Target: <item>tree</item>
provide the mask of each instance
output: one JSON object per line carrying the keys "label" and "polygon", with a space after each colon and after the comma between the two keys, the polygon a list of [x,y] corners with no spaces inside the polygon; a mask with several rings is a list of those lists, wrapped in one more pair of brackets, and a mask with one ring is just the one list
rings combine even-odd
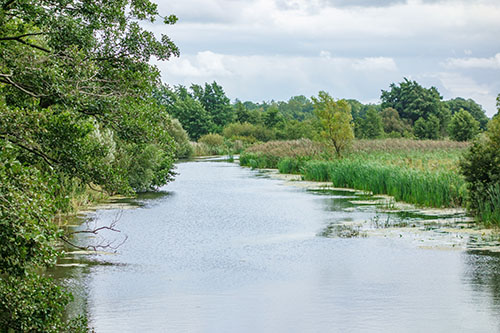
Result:
{"label": "tree", "polygon": [[493,118],[496,118],[500,116],[500,94],[498,94],[496,99],[496,103],[497,109],[498,110],[496,114],[495,114]]}
{"label": "tree", "polygon": [[460,167],[466,181],[469,192],[469,208],[480,221],[498,226],[500,225],[500,118],[496,117],[489,123],[487,131],[478,137],[460,162]]}
{"label": "tree", "polygon": [[414,125],[414,133],[417,138],[422,139],[426,139],[435,140],[439,138],[439,134],[440,124],[439,119],[434,115],[430,115],[427,120],[423,117],[419,118]]}
{"label": "tree", "polygon": [[194,98],[184,86],[179,85],[171,89],[165,85],[156,92],[156,97],[159,102],[171,116],[179,120],[183,127],[187,132],[192,140],[196,140],[203,135],[207,134],[213,130],[215,126],[210,115],[199,101]]}
{"label": "tree", "polygon": [[312,98],[315,113],[319,119],[322,129],[321,135],[334,147],[337,156],[341,156],[342,152],[346,149],[353,139],[354,137],[352,118],[350,107],[348,103],[344,100],[338,100],[337,102],[327,93],[321,90],[317,98],[313,96]]}
{"label": "tree", "polygon": [[270,129],[276,127],[279,123],[283,123],[284,119],[276,105],[271,105],[263,114],[262,118],[265,126]]}
{"label": "tree", "polygon": [[285,118],[290,119],[294,119],[300,121],[311,118],[313,115],[313,106],[310,100],[306,97],[302,95],[294,96],[289,99],[288,102],[279,102],[278,107],[280,112]]}
{"label": "tree", "polygon": [[411,126],[403,121],[399,116],[398,112],[393,108],[389,108],[382,109],[381,113],[382,121],[385,133],[395,135],[395,134],[400,137],[411,131]]}
{"label": "tree", "polygon": [[210,116],[214,125],[213,131],[220,133],[225,126],[233,121],[234,115],[229,99],[225,94],[223,88],[214,81],[212,84],[206,83],[204,89],[202,86],[193,84],[191,88],[194,98],[201,103],[201,104]]}
{"label": "tree", "polygon": [[422,117],[427,121],[432,114],[436,117],[439,123],[438,128],[438,132],[439,136],[444,136],[451,116],[449,111],[445,104],[441,102],[442,98],[436,88],[432,87],[428,89],[421,86],[415,81],[411,81],[405,78],[398,86],[392,83],[389,91],[382,90],[381,98],[382,102],[382,108],[386,108],[390,107],[397,110],[401,119],[409,119],[412,124]]}
{"label": "tree", "polygon": [[471,99],[466,100],[460,97],[455,98],[445,102],[453,115],[457,113],[462,110],[467,111],[479,124],[481,130],[485,130],[487,126],[489,120],[481,106]]}
{"label": "tree", "polygon": [[[130,193],[134,190],[149,189],[168,183],[172,176],[174,144],[167,130],[170,117],[150,96],[161,80],[158,70],[149,64],[151,58],[166,60],[180,52],[165,34],[159,39],[139,25],[140,20],[154,21],[159,17],[156,5],[147,0],[111,0],[107,1],[55,0],[22,1],[0,0],[0,184],[0,331],[40,331],[49,332],[78,331],[63,322],[63,307],[71,298],[49,278],[40,276],[40,272],[48,265],[53,264],[57,253],[54,242],[66,239],[54,222],[55,213],[70,211],[71,194],[91,186],[99,186],[110,193]],[[176,16],[168,16],[162,20],[167,24],[175,23]],[[141,172],[148,175],[139,182]]]}
{"label": "tree", "polygon": [[178,119],[172,119],[171,124],[170,122],[168,131],[172,137],[175,143],[176,147],[176,158],[189,158],[193,153],[193,148],[190,143],[188,133],[184,129]]}
{"label": "tree", "polygon": [[474,138],[479,132],[479,127],[480,125],[478,121],[476,121],[468,111],[462,109],[454,114],[452,118],[449,126],[449,130],[450,138],[457,141],[468,141]]}
{"label": "tree", "polygon": [[369,108],[364,118],[360,120],[359,125],[356,129],[356,133],[357,137],[362,138],[371,139],[380,138],[384,132],[383,127],[382,118],[379,112],[374,108]]}
{"label": "tree", "polygon": [[249,122],[251,118],[251,115],[249,111],[243,103],[239,100],[237,100],[234,106],[233,106],[236,119],[234,119],[238,122],[242,123]]}

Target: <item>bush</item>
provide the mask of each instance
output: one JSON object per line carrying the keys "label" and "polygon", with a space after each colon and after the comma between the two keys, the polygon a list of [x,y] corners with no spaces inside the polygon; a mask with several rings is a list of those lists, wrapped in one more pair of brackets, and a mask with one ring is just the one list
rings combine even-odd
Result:
{"label": "bush", "polygon": [[449,125],[449,130],[450,138],[457,141],[468,141],[474,138],[479,132],[479,122],[474,119],[470,113],[462,109],[458,112],[454,114]]}
{"label": "bush", "polygon": [[205,134],[198,140],[198,144],[195,149],[196,156],[218,155],[222,155],[228,152],[230,148],[226,144],[223,136],[216,134]]}
{"label": "bush", "polygon": [[176,119],[172,119],[172,120],[168,127],[168,132],[174,140],[175,144],[175,154],[177,158],[189,158],[193,153],[193,148],[189,141],[189,137],[187,133],[183,128],[180,122]]}
{"label": "bush", "polygon": [[490,123],[488,127],[488,131],[475,140],[473,144],[465,155],[460,165],[463,174],[468,184],[469,196],[469,207],[478,219],[480,221],[490,224],[500,225],[500,208],[498,184],[500,184],[500,118],[496,117]]}
{"label": "bush", "polygon": [[[24,166],[16,159],[15,149],[0,141],[0,307],[0,332],[63,332],[68,327],[63,319],[63,309],[70,299],[70,295],[57,286],[51,278],[40,277],[37,273],[42,269],[55,263],[58,253],[56,247],[60,233],[54,221],[58,197],[58,192],[64,192],[57,180],[32,167]],[[86,331],[84,323],[80,328],[73,327],[75,332]],[[59,204],[65,207],[67,202]]]}
{"label": "bush", "polygon": [[199,140],[198,141],[199,143],[203,143],[210,147],[220,146],[224,144],[224,137],[218,134],[207,134],[202,136],[201,136]]}
{"label": "bush", "polygon": [[245,122],[243,123],[232,123],[225,127],[223,131],[224,137],[228,139],[239,139],[246,142],[252,143],[258,141],[266,142],[275,138],[275,133],[271,130],[261,125],[256,125]]}

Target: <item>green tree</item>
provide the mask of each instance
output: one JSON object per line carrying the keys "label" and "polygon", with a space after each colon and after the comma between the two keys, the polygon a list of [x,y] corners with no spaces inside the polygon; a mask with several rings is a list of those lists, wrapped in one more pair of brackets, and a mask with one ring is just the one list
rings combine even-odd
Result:
{"label": "green tree", "polygon": [[298,121],[298,120],[293,119],[285,122],[284,126],[281,130],[277,131],[276,135],[277,139],[288,140],[295,140],[303,138],[312,139],[316,138],[318,135],[314,122],[311,120]]}
{"label": "green tree", "polygon": [[327,93],[323,91],[320,91],[318,97],[312,97],[315,112],[320,122],[322,129],[321,135],[334,147],[337,156],[341,156],[342,152],[349,146],[354,137],[352,118],[350,106],[345,100],[340,100],[336,101]]}
{"label": "green tree", "polygon": [[293,96],[286,102],[279,102],[278,107],[280,112],[285,118],[290,119],[294,119],[300,121],[302,121],[306,119],[310,119],[313,115],[313,106],[311,101],[306,97],[302,95],[297,96]]}
{"label": "green tree", "polygon": [[418,119],[423,117],[425,120],[429,120],[431,115],[437,118],[439,123],[438,136],[445,136],[447,128],[451,116],[450,112],[445,103],[441,102],[442,98],[436,88],[432,87],[428,89],[424,88],[415,81],[411,81],[405,78],[399,85],[392,83],[389,91],[382,90],[381,98],[382,102],[381,108],[386,108],[390,107],[397,110],[401,119],[408,119],[414,124]]}
{"label": "green tree", "polygon": [[189,141],[189,137],[187,133],[183,128],[179,120],[177,119],[172,119],[171,123],[168,126],[168,131],[174,140],[176,149],[175,148],[177,158],[189,158],[193,153],[193,149]]}
{"label": "green tree", "polygon": [[262,117],[263,119],[264,125],[268,128],[273,128],[284,121],[284,119],[277,106],[276,105],[272,105],[264,112]]}
{"label": "green tree", "polygon": [[479,124],[481,130],[485,130],[487,126],[489,120],[484,111],[482,107],[473,100],[471,99],[466,100],[460,97],[455,98],[445,102],[453,115],[457,113],[462,110],[467,111]]}
{"label": "green tree", "polygon": [[480,221],[491,224],[500,225],[500,118],[496,117],[488,124],[488,130],[477,138],[464,156],[460,163],[461,170],[467,182],[469,193],[469,207],[471,210]]}
{"label": "green tree", "polygon": [[202,86],[193,84],[191,88],[194,98],[201,103],[201,104],[210,116],[214,125],[213,130],[221,134],[223,127],[232,122],[234,118],[233,108],[231,106],[229,98],[225,94],[223,88],[214,81],[212,84],[205,83],[204,89]]}
{"label": "green tree", "polygon": [[192,140],[198,140],[202,135],[207,134],[214,129],[215,126],[210,115],[199,101],[195,99],[184,86],[176,86],[173,90],[164,86],[156,94],[158,101],[166,110],[171,116],[179,120],[183,127],[187,132]]}
{"label": "green tree", "polygon": [[[160,81],[158,69],[149,64],[152,57],[162,61],[179,54],[178,49],[166,35],[157,39],[154,34],[141,28],[139,21],[144,20],[152,22],[159,18],[157,6],[148,0],[103,0],[89,1],[71,0],[59,1],[49,0],[27,1],[0,0],[0,184],[0,327],[0,331],[60,332],[78,330],[63,323],[63,307],[71,298],[49,278],[40,277],[40,272],[56,258],[55,241],[65,237],[53,220],[56,213],[70,210],[70,194],[74,186],[98,185],[111,193],[153,188],[164,184],[171,179],[174,149],[174,144],[167,130],[169,115],[150,97]],[[141,172],[150,176],[139,185],[136,181]],[[177,20],[174,15],[163,19],[164,23],[171,24]]]}
{"label": "green tree", "polygon": [[449,126],[449,130],[450,138],[457,141],[468,141],[474,138],[479,132],[479,122],[473,118],[471,114],[467,111],[462,109],[454,114],[452,118]]}
{"label": "green tree", "polygon": [[417,138],[422,139],[428,139],[435,140],[439,138],[440,123],[438,118],[434,115],[430,115],[428,119],[422,117],[417,120],[414,125],[414,133]]}
{"label": "green tree", "polygon": [[496,99],[496,103],[497,109],[498,110],[496,114],[495,114],[493,118],[495,118],[500,116],[500,94],[498,94]]}
{"label": "green tree", "polygon": [[358,138],[373,139],[380,138],[384,133],[382,118],[379,112],[374,108],[369,108],[364,118],[359,121],[359,125],[356,129],[356,134]]}
{"label": "green tree", "polygon": [[237,100],[233,107],[234,109],[235,119],[236,121],[241,123],[250,122],[251,119],[251,115],[249,111],[243,103],[239,100]]}
{"label": "green tree", "polygon": [[384,132],[388,134],[395,133],[399,136],[403,136],[407,133],[411,131],[411,126],[403,121],[399,116],[398,112],[393,108],[388,107],[382,110],[381,114],[383,126],[384,128]]}

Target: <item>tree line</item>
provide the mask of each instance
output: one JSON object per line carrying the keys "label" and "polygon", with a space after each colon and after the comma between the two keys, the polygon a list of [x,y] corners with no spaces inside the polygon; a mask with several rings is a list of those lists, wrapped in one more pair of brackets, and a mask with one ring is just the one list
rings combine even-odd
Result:
{"label": "tree line", "polygon": [[[172,117],[178,119],[192,140],[196,141],[205,134],[216,133],[230,139],[238,139],[251,143],[258,141],[285,140],[304,138],[314,139],[320,136],[321,128],[320,120],[314,110],[314,97],[310,99],[302,95],[292,97],[287,101],[254,102],[237,100],[232,104],[220,85],[215,82],[202,86],[195,84],[188,88],[181,86],[171,87],[164,85],[155,94],[156,98]],[[458,141],[469,141],[486,128],[489,121],[484,109],[473,100],[459,97],[445,101],[435,87],[425,88],[415,81],[405,80],[397,84],[391,84],[388,90],[382,90],[380,104],[365,104],[353,99],[345,99],[350,115],[355,137],[362,139],[395,138],[403,137],[417,139],[439,139],[448,138]]]}

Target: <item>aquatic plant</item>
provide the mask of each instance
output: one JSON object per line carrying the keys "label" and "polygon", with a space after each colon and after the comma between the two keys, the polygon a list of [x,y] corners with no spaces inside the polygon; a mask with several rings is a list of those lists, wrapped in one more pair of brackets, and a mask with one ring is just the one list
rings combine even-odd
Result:
{"label": "aquatic plant", "polygon": [[465,183],[463,179],[457,172],[440,170],[436,171],[414,169],[356,158],[347,158],[342,160],[324,161],[309,161],[303,166],[302,173],[306,180],[325,181],[332,181],[334,186],[352,188],[369,191],[375,194],[387,194],[393,196],[395,200],[427,206],[436,207],[450,207],[459,206],[465,199]]}

